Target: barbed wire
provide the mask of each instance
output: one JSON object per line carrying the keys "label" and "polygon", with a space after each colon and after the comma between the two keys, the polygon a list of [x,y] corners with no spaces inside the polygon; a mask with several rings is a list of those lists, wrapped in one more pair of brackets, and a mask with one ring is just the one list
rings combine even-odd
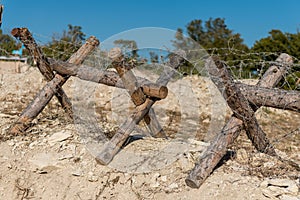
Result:
{"label": "barbed wire", "polygon": [[[278,65],[279,63],[274,60],[269,60],[269,57],[278,57],[282,52],[250,52],[232,48],[211,48],[206,50],[212,54],[209,55],[216,55],[222,58],[232,56],[236,59],[228,60],[223,60],[228,66],[235,80],[252,79],[259,79],[263,74],[266,69],[272,65]],[[271,109],[263,107],[257,115],[261,115],[259,119],[262,125],[266,130],[266,132],[272,130],[271,136],[272,136],[271,140],[274,145],[278,145],[286,140],[290,141],[295,139],[291,137],[299,137],[299,125],[296,120],[292,123],[286,120],[291,120],[296,117],[300,116],[299,114],[291,111],[279,111],[276,109]],[[57,39],[57,42],[64,45],[64,49],[60,49],[58,46],[54,47],[49,47],[49,42],[54,38],[35,33],[32,34],[41,48],[50,48],[50,52],[47,56],[58,59],[67,52],[75,52],[78,48],[78,46],[71,42]],[[293,57],[294,61],[278,87],[281,88],[294,90],[299,88],[299,82],[298,82],[300,74],[297,73],[300,66],[299,62],[299,58]],[[86,59],[85,64],[94,67],[100,68],[104,70],[108,68],[110,62],[107,56],[107,52],[97,49]],[[179,70],[178,72],[183,77],[187,75],[202,75],[194,65],[198,63],[192,63],[193,68],[189,70],[189,73],[184,74],[184,72]],[[13,54],[0,47],[0,54],[11,55]],[[159,59],[158,62],[163,64],[167,58]],[[281,115],[284,116],[280,119],[275,118]],[[292,113],[291,116],[285,113]],[[27,58],[32,58],[30,54]],[[270,119],[270,114],[274,115]],[[282,123],[277,123],[279,119]],[[292,141],[298,144],[297,141]],[[289,117],[284,117],[286,115]]]}

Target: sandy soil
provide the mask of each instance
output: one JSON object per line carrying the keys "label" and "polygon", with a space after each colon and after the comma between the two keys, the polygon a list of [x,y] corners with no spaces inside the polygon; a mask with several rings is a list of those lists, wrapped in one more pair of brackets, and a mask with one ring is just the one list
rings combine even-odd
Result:
{"label": "sandy soil", "polygon": [[[210,90],[213,97],[219,99],[218,94],[214,94],[207,84],[208,80],[195,77],[188,77],[183,80],[172,82],[170,88],[174,86],[168,100],[163,100],[157,104],[155,108],[158,116],[171,139],[167,140],[150,138],[146,136],[142,139],[131,142],[122,150],[109,166],[103,166],[97,163],[94,158],[93,144],[87,143],[80,130],[67,119],[55,98],[49,104],[33,123],[24,136],[18,136],[0,143],[0,199],[76,199],[81,200],[94,199],[161,199],[165,200],[202,199],[285,199],[295,200],[300,199],[299,186],[299,172],[287,163],[257,152],[243,133],[230,149],[227,157],[198,190],[190,188],[184,182],[187,175],[194,165],[201,152],[205,149],[213,133],[217,133],[228,117],[229,111],[221,100],[216,102],[219,106],[213,114],[209,112],[213,109],[211,98],[202,94],[203,90]],[[14,122],[22,111],[31,101],[37,92],[45,83],[38,71],[31,67],[27,72],[20,74],[2,74],[0,81],[0,135],[6,135],[9,128]],[[299,113],[290,112],[267,108],[263,108],[258,111],[257,116],[261,125],[280,154],[287,159],[300,163]],[[79,82],[73,77],[64,88],[75,104],[78,100],[74,92],[78,84],[95,91],[93,97],[97,99],[95,114],[106,135],[113,134],[120,123],[128,114],[120,104],[130,108],[130,104],[122,103],[121,99],[128,103],[128,96],[123,97],[121,91],[85,82]],[[193,110],[178,98],[169,99],[176,94],[176,85],[187,86],[187,82],[191,84],[193,89],[192,94],[196,96],[199,102],[200,115],[194,116],[181,107]],[[147,135],[145,127],[141,126],[134,130],[136,134]],[[168,156],[162,157],[164,150],[169,150]],[[138,164],[132,164],[140,159],[145,159]],[[190,132],[196,132],[193,136],[189,138]],[[86,94],[83,89],[80,94]]]}

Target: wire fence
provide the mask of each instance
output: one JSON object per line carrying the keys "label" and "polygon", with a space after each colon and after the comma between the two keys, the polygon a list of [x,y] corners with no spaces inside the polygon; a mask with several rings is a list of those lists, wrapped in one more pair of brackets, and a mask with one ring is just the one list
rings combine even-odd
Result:
{"label": "wire fence", "polygon": [[[297,119],[300,115],[298,112],[288,111],[262,106],[256,114],[259,124],[266,133],[271,142],[275,147],[283,152],[290,158],[300,163],[299,151],[300,141],[299,129],[300,125]],[[223,58],[230,57],[237,58],[230,60],[223,60],[227,65],[235,81],[240,81],[249,84],[255,84],[269,67],[273,65],[281,65],[275,59],[271,60],[270,58],[276,58],[283,52],[247,52],[232,48],[227,48],[219,49],[213,48],[205,50],[211,55],[215,55]],[[76,44],[66,41],[58,40],[56,46],[50,46],[48,42],[54,38],[37,34],[33,34],[35,39],[45,52],[47,56],[58,60],[65,59],[79,48],[81,44]],[[293,90],[297,91],[300,87],[299,58],[293,57],[294,62],[289,67],[288,71],[276,87],[277,89]],[[84,65],[106,70],[110,67],[110,61],[107,56],[108,52],[103,51],[99,48],[92,53],[85,62]],[[179,69],[177,73],[177,79],[183,79],[188,80],[194,86],[195,76],[197,81],[203,81],[202,76],[207,76],[207,74],[200,72],[198,67],[197,69],[194,64],[185,66],[189,70]],[[128,58],[142,66],[147,70],[145,66],[164,64],[168,59],[165,52],[161,51],[163,55],[158,55],[159,58],[154,64],[148,56],[143,57],[141,56],[137,59],[129,57]],[[170,119],[164,128],[174,131],[171,127],[178,123],[178,113],[169,111],[169,115],[174,114],[173,121]],[[195,123],[205,130],[209,125],[203,125],[205,120],[209,118],[208,122],[212,122],[213,117],[208,114],[205,119],[200,116],[200,120]],[[14,55],[4,49],[0,49],[0,54],[8,57]],[[249,147],[243,143],[236,143],[234,148],[240,149]],[[150,69],[156,74],[160,74],[163,68],[155,67]],[[140,52],[143,55],[149,54],[152,49],[144,50]],[[31,60],[30,65],[35,65],[31,56],[27,54],[28,60]],[[232,113],[228,110],[224,118],[228,119]],[[193,95],[203,95],[196,92],[193,92]],[[245,141],[245,137],[239,140]],[[199,62],[204,60],[202,58]],[[299,101],[297,98],[295,101]],[[202,138],[197,138],[201,140]]]}

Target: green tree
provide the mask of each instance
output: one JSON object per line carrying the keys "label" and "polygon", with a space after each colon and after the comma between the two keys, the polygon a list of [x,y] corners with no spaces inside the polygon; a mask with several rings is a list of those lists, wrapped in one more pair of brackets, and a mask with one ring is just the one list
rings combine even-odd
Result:
{"label": "green tree", "polygon": [[82,27],[78,26],[74,26],[69,24],[68,27],[68,31],[64,30],[62,36],[58,38],[54,36],[52,37],[52,41],[45,46],[44,45],[43,50],[46,55],[46,56],[65,61],[69,59],[71,55],[77,51],[83,43],[85,39],[85,35],[82,31]]}
{"label": "green tree", "polygon": [[18,44],[14,38],[9,35],[5,34],[4,35],[1,29],[0,30],[0,55],[3,56],[7,56],[11,55],[11,53],[12,51],[20,48],[20,44]]}
{"label": "green tree", "polygon": [[157,55],[154,51],[150,51],[149,54],[151,63],[159,63],[159,58],[158,53]]}
{"label": "green tree", "polygon": [[274,61],[280,53],[286,53],[298,59],[300,58],[300,34],[299,32],[294,34],[290,33],[283,33],[282,31],[278,30],[271,30],[268,36],[259,40],[255,42],[254,46],[251,49],[252,52],[258,53],[265,54],[265,59],[268,61]]}
{"label": "green tree", "polygon": [[[242,51],[249,51],[248,47],[244,44],[240,34],[238,33],[234,33],[233,30],[230,30],[225,23],[225,19],[219,18],[213,19],[211,18],[203,24],[202,20],[197,19],[192,21],[188,23],[186,27],[188,36],[193,40],[199,44],[211,54],[216,54],[220,56],[223,60],[227,61],[231,61],[238,58],[238,53],[234,52],[235,50]],[[178,46],[178,42],[182,45],[185,43],[192,43],[187,41],[183,41],[182,38],[183,30],[179,28],[176,35],[176,39],[174,43],[175,46]]]}
{"label": "green tree", "polygon": [[115,45],[119,47],[125,52],[126,52],[127,56],[131,57],[135,59],[137,59],[139,57],[138,53],[138,49],[136,41],[132,40],[128,40],[120,39],[119,40],[115,40],[114,43]]}
{"label": "green tree", "polygon": [[[226,61],[228,65],[233,66],[238,65],[244,59],[243,57],[248,51],[249,53],[249,48],[244,44],[240,34],[238,33],[234,33],[233,30],[229,29],[225,23],[225,19],[219,18],[214,19],[210,18],[210,19],[203,23],[203,21],[198,19],[194,20],[187,24],[186,28],[186,32],[189,37],[184,37],[184,30],[179,28],[175,36],[176,39],[173,41],[173,45],[177,48],[185,50],[194,49],[200,48],[195,45],[195,43],[201,46],[210,54],[214,54],[219,56],[222,60]],[[192,58],[199,55],[200,49],[198,52],[192,55],[194,53],[189,53]],[[186,67],[191,67],[195,65],[195,63],[189,65]],[[200,64],[203,65],[203,63]]]}
{"label": "green tree", "polygon": [[[268,36],[257,41],[255,43],[251,50],[254,53],[258,55],[254,59],[263,59],[267,62],[273,62],[277,58],[280,53],[286,53],[294,57],[294,62],[299,64],[300,52],[300,32],[294,34],[290,33],[284,33],[279,30],[271,30]],[[299,79],[300,75],[300,70],[299,65],[294,65],[287,76],[286,75],[285,80],[280,83],[284,89],[299,89],[298,84],[296,84]],[[262,72],[266,71],[267,66]]]}

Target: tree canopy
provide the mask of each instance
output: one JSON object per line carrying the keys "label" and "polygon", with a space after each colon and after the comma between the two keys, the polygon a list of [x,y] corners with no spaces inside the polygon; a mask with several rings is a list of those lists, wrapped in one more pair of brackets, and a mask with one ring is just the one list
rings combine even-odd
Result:
{"label": "tree canopy", "polygon": [[129,57],[136,58],[138,57],[138,49],[136,41],[132,40],[129,40],[119,39],[114,41],[114,44],[122,49]]}
{"label": "tree canopy", "polygon": [[68,30],[64,30],[62,36],[56,37],[58,36],[53,36],[51,41],[46,45],[43,47],[43,51],[47,57],[50,57],[58,59],[65,61],[74,53],[78,50],[83,43],[84,40],[86,35],[82,32],[82,27],[80,26],[74,26],[69,24],[68,26]]}
{"label": "tree canopy", "polygon": [[[228,28],[225,23],[225,19],[219,18],[214,19],[210,18],[210,19],[204,22],[199,19],[193,20],[186,25],[186,31],[182,29],[178,28],[173,45],[177,48],[185,50],[199,48],[199,46],[195,47],[195,43],[201,46],[208,54],[213,55],[211,54],[217,55],[223,60],[227,62],[231,66],[238,65],[240,60],[242,60],[241,56],[241,52],[249,52],[249,48],[244,43],[239,33],[234,33],[234,31]],[[182,68],[184,72],[191,73],[196,73],[200,70],[194,70],[193,65],[187,63],[186,68]],[[190,53],[191,57],[197,56],[196,54]],[[203,65],[203,61],[202,64],[199,60],[198,66]],[[186,32],[187,36],[186,38],[183,33]]]}
{"label": "tree canopy", "polygon": [[[233,30],[229,29],[225,23],[225,19],[219,18],[214,19],[210,18],[210,19],[204,22],[199,19],[193,20],[186,25],[186,29],[187,35],[205,49],[209,53],[218,54],[224,61],[233,60],[239,55],[234,53],[230,50],[235,49],[233,50],[247,51],[250,49],[244,44],[240,34],[238,33],[234,33]],[[176,35],[176,39],[173,43],[175,47],[181,47],[184,45],[188,46],[192,44],[187,43],[186,39],[184,39],[183,34],[184,33],[183,29],[179,28]]]}
{"label": "tree canopy", "polygon": [[[264,53],[266,61],[274,61],[280,53],[286,53],[294,57],[294,62],[299,64],[300,52],[300,33],[298,32],[293,34],[291,33],[284,33],[279,30],[271,30],[268,36],[257,41],[255,43],[251,50],[253,52],[260,53]],[[300,77],[300,69],[299,65],[294,65],[289,74],[285,78],[285,80],[281,82],[282,87],[286,89],[299,89],[299,84],[297,84]]]}
{"label": "tree canopy", "polygon": [[17,42],[12,36],[5,34],[3,34],[3,32],[0,28],[0,55],[3,56],[10,56],[12,51],[20,48],[20,46]]}
{"label": "tree canopy", "polygon": [[[294,33],[296,34],[288,33],[283,33],[282,31],[278,30],[272,30],[269,32],[269,36],[268,36],[257,41],[255,43],[251,50],[254,52],[264,52],[269,53],[267,52],[278,53],[286,53],[297,58],[298,60],[300,57],[300,33]],[[276,59],[276,55],[275,55],[270,54],[267,58],[269,60],[274,60]]]}
{"label": "tree canopy", "polygon": [[[211,18],[204,22],[199,19],[193,20],[187,24],[185,30],[178,28],[175,38],[176,38],[173,42],[175,47],[183,49],[193,49],[193,43],[191,40],[198,43],[201,46],[211,55],[217,55],[229,65],[232,67],[232,72],[242,78],[248,78],[249,74],[253,74],[249,77],[254,77],[265,71],[268,66],[268,63],[273,62],[278,57],[280,53],[287,53],[295,58],[296,62],[299,62],[300,54],[300,33],[298,32],[294,34],[290,33],[284,33],[279,30],[271,30],[268,36],[260,39],[256,41],[252,48],[250,48],[246,45],[244,43],[241,35],[228,28],[225,23],[225,19],[219,18],[213,19]],[[300,74],[299,72],[295,72],[293,76],[295,80],[300,76],[296,74]],[[293,71],[300,71],[296,65]],[[183,36],[185,32],[191,39]],[[191,67],[191,65],[187,65],[186,67]]]}

